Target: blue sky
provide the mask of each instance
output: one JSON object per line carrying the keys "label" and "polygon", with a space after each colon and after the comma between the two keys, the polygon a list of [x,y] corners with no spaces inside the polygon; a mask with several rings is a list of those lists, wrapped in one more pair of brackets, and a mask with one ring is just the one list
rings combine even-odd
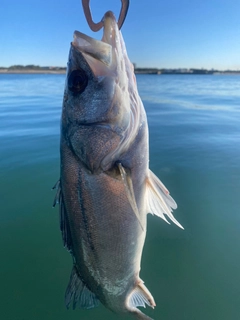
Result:
{"label": "blue sky", "polygon": [[[240,70],[240,0],[234,0],[141,0],[131,0],[128,15],[122,30],[130,59],[140,67],[175,68],[195,68],[236,69]],[[0,66],[6,67],[16,64],[34,64],[44,66],[66,66],[69,48],[74,30],[78,30],[91,36],[100,39],[103,32],[94,33],[90,31],[84,16],[80,0],[1,0],[0,7]],[[107,10],[113,10],[118,17],[121,4],[121,0],[90,0],[94,20],[99,21]]]}

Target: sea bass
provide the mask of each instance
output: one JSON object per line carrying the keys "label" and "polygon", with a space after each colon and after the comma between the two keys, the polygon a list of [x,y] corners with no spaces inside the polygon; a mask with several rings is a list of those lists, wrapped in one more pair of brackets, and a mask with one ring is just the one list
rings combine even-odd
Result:
{"label": "sea bass", "polygon": [[146,222],[148,212],[156,215],[168,222],[165,215],[180,227],[182,227],[172,215],[172,209],[176,209],[176,204],[163,184],[149,169],[148,125],[145,111],[137,89],[133,66],[128,57],[124,41],[113,13],[109,10],[103,18],[103,37],[100,41],[76,31],[70,49],[62,112],[60,149],[61,157],[61,173],[55,202],[60,202],[60,223],[64,245],[70,252],[73,258],[73,268],[65,297],[66,307],[94,308],[100,302],[113,312],[132,315],[137,319],[151,319],[136,308],[148,305],[154,309],[155,301],[139,276],[141,259],[147,227]]}

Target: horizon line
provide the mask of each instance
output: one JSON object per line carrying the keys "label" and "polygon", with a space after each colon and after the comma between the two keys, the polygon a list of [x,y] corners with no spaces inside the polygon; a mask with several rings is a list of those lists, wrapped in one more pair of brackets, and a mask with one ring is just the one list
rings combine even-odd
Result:
{"label": "horizon line", "polygon": [[[215,72],[225,72],[229,71],[234,72],[240,72],[240,69],[220,69],[210,68],[210,69],[202,67],[201,68],[193,67],[188,68],[186,67],[176,67],[178,68],[170,67],[160,67],[162,68],[156,67],[140,67],[133,63],[134,69],[136,70],[141,69],[139,70],[144,70],[161,71],[165,70],[174,71],[172,70],[184,71],[197,70]],[[23,65],[19,64],[15,64],[17,65],[12,65],[8,67],[0,66],[0,70],[7,69],[19,70],[24,69],[30,69],[34,70],[35,69],[50,69],[48,70],[55,69],[67,69],[67,66],[43,66],[32,64]]]}

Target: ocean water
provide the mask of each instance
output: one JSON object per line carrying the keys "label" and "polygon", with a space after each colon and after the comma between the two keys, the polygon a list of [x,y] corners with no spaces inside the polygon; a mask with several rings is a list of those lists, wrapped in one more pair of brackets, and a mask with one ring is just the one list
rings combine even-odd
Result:
{"label": "ocean water", "polygon": [[[180,75],[137,75],[139,91],[148,116],[150,136],[150,167],[167,186],[179,206],[174,215],[184,227],[184,231],[157,218],[149,215],[147,236],[142,259],[141,277],[155,298],[157,305],[154,311],[149,308],[143,311],[156,320],[235,320],[239,318],[240,293],[240,110],[240,76]],[[64,303],[64,293],[68,282],[72,264],[71,257],[63,247],[59,229],[58,210],[51,207],[54,194],[51,188],[59,177],[59,124],[65,75],[0,75],[0,199],[1,203],[0,222],[0,250],[1,254],[0,273],[0,315],[3,320],[96,320],[124,319],[112,313],[102,306],[92,310],[66,310]]]}

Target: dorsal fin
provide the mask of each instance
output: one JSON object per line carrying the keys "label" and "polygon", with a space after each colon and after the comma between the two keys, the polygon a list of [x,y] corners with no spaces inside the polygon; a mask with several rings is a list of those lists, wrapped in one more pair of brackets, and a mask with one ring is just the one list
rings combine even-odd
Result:
{"label": "dorsal fin", "polygon": [[67,308],[69,308],[72,302],[72,306],[74,310],[77,307],[88,309],[96,307],[99,305],[99,300],[97,299],[95,294],[89,290],[86,286],[81,280],[78,274],[77,270],[75,266],[73,266],[73,267],[68,286],[66,290],[65,297],[65,303]]}
{"label": "dorsal fin", "polygon": [[52,189],[57,189],[53,204],[53,208],[54,206],[55,208],[56,204],[59,204],[59,213],[60,227],[62,234],[63,243],[67,250],[71,252],[72,250],[72,242],[70,230],[67,216],[64,201],[61,186],[61,181],[59,180],[54,186]]}
{"label": "dorsal fin", "polygon": [[184,229],[180,223],[175,219],[172,213],[172,209],[176,209],[177,205],[173,199],[170,195],[168,190],[167,189],[164,185],[150,169],[149,171],[149,175],[146,182],[147,186],[147,196],[148,208],[149,212],[160,217],[168,223],[169,223],[165,216],[163,215],[167,215],[178,227]]}

